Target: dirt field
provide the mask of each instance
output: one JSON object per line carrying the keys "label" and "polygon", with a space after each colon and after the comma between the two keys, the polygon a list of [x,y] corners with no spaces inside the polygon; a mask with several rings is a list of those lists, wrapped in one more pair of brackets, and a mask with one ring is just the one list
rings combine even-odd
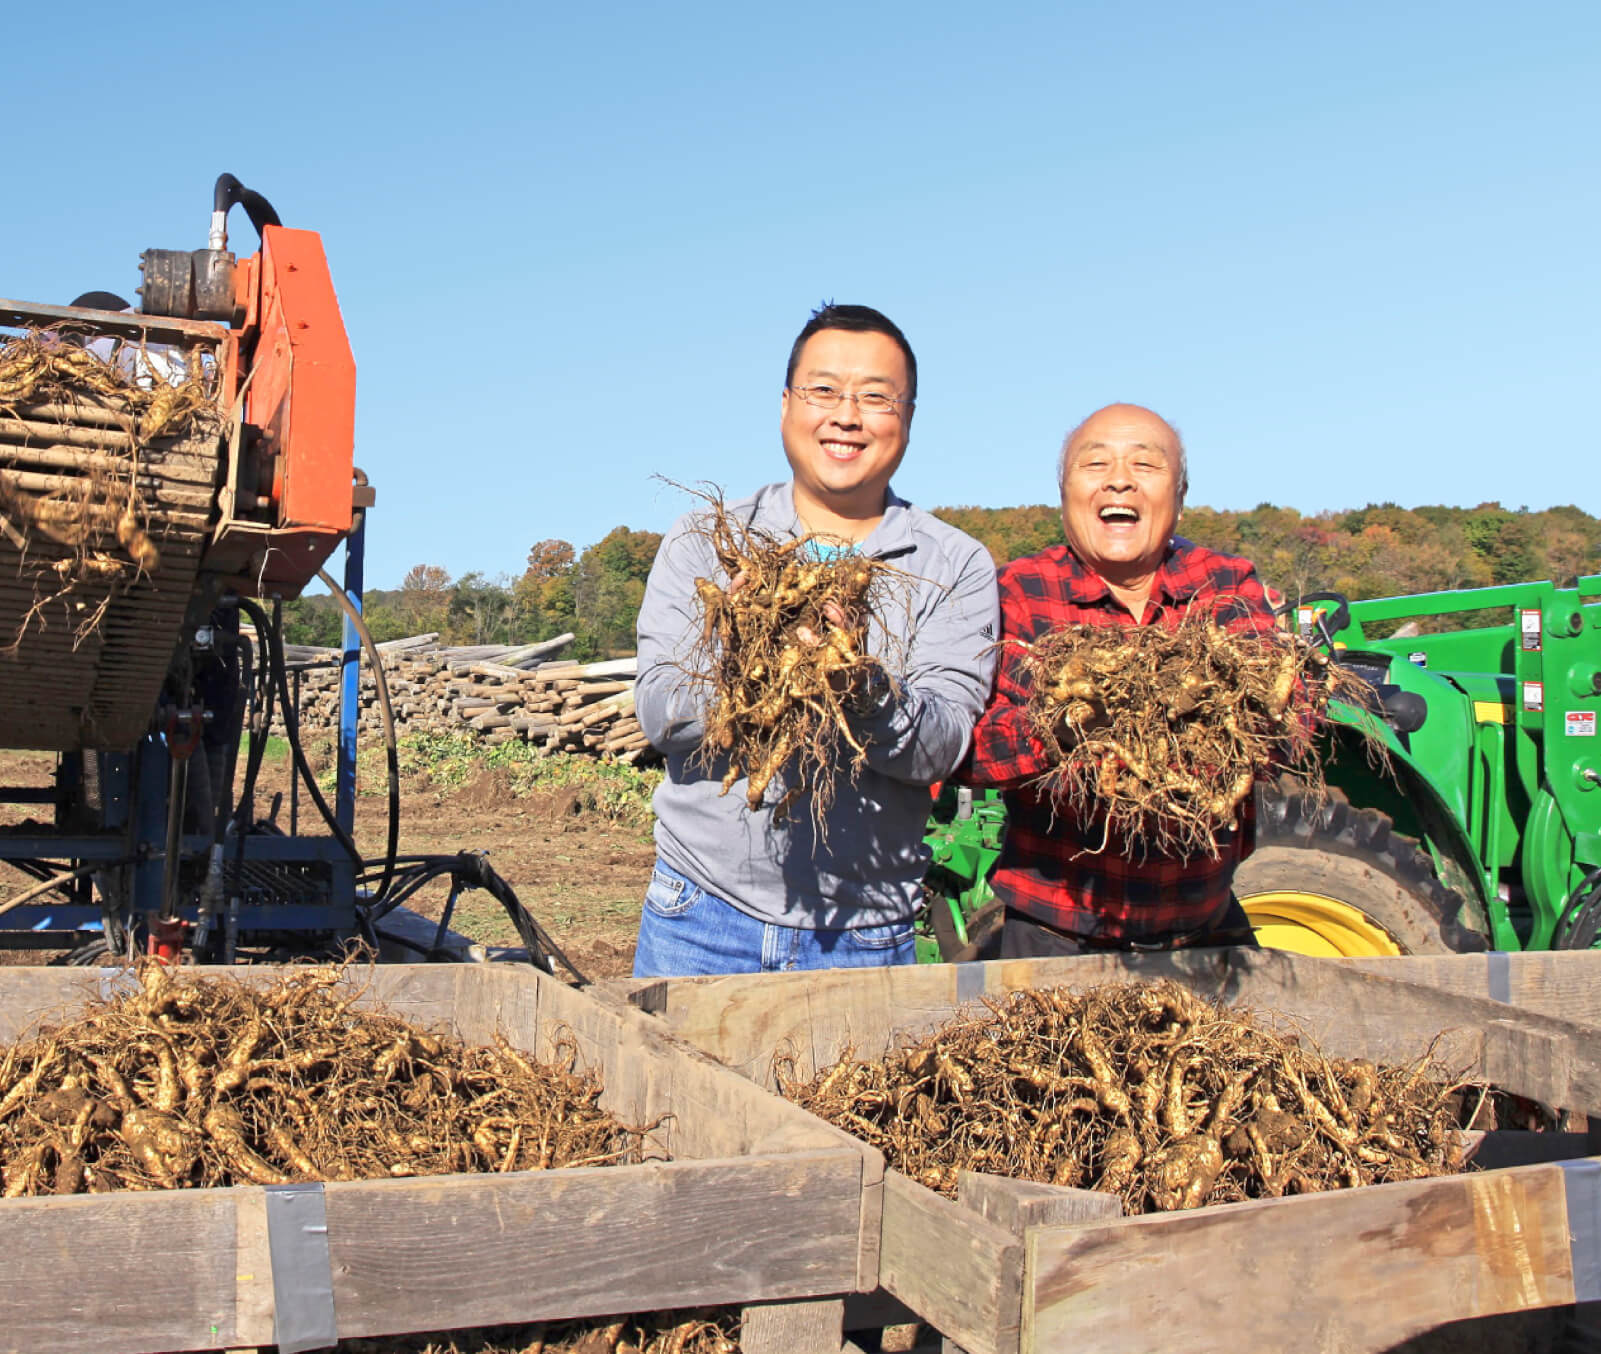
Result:
{"label": "dirt field", "polygon": [[[648,829],[614,822],[584,803],[585,795],[577,788],[543,789],[519,796],[504,773],[487,769],[463,787],[440,789],[425,777],[403,778],[400,847],[402,854],[483,849],[526,906],[586,976],[597,978],[625,976],[631,971],[635,938],[654,853]],[[474,891],[458,900],[453,929],[489,943],[516,944],[518,939],[502,909],[482,891]],[[357,839],[365,854],[378,855],[384,840],[386,801],[382,795],[358,796]],[[442,881],[411,902],[414,910],[436,918],[449,890]]]}
{"label": "dirt field", "polygon": [[[442,772],[403,763],[401,853],[443,853],[482,848],[525,905],[589,977],[625,976],[631,969],[634,940],[654,852],[648,829],[638,821],[620,822],[595,803],[596,795],[583,786],[536,788],[519,793],[513,773],[504,767],[479,769],[458,785]],[[460,898],[453,923],[455,929],[490,944],[516,944],[516,935],[500,906],[479,890]],[[364,762],[357,807],[356,838],[365,855],[376,858],[384,843],[387,804],[382,771],[369,772]],[[55,760],[51,754],[0,752],[0,777],[6,785],[49,785]],[[265,815],[275,792],[286,793],[278,821],[288,824],[289,759],[280,749],[263,763],[257,811]],[[410,904],[425,915],[437,917],[448,892],[447,882],[425,888]],[[0,898],[28,882],[19,872],[0,865]],[[21,822],[28,810],[0,806],[0,824]],[[315,810],[302,792],[300,806],[302,826],[316,818]],[[13,957],[33,964],[49,957],[35,953]],[[459,766],[442,769],[459,776]]]}

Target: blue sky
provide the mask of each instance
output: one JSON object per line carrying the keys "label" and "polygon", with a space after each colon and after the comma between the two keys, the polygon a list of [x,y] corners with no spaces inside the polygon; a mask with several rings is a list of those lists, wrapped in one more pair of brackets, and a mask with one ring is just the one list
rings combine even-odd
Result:
{"label": "blue sky", "polygon": [[[555,535],[582,547],[618,524],[662,530],[686,503],[651,477],[715,481],[736,495],[784,475],[777,403],[791,338],[822,298],[878,305],[905,329],[920,359],[920,404],[898,490],[923,505],[1049,502],[1060,436],[1094,407],[1117,398],[1151,404],[1185,432],[1195,503],[1237,509],[1268,500],[1309,512],[1379,501],[1601,506],[1594,414],[1601,360],[1601,5],[1592,3],[880,5],[280,5],[192,22],[92,0],[72,6],[13,6],[5,21],[9,118],[21,136],[0,215],[0,297],[59,303],[93,287],[132,293],[142,249],[203,247],[213,178],[226,169],[271,198],[287,224],[321,231],[358,365],[358,459],[379,489],[369,529],[368,584],[392,587],[412,563],[516,574],[532,542]],[[248,253],[254,234],[236,209],[231,243]]]}

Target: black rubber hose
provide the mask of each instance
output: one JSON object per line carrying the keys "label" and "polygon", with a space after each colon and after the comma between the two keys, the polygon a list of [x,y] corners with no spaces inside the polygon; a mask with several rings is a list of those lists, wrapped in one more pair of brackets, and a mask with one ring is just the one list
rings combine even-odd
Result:
{"label": "black rubber hose", "polygon": [[[260,643],[260,653],[256,652],[256,644],[251,644],[251,660],[254,681],[258,689],[251,698],[259,715],[259,731],[252,727],[247,755],[245,778],[233,817],[241,834],[254,827],[253,812],[255,788],[269,735],[273,714],[273,687],[265,637],[258,628],[256,637]],[[243,643],[250,644],[248,637],[240,636]]]}
{"label": "black rubber hose", "polygon": [[281,226],[281,221],[276,211],[264,196],[246,187],[232,174],[224,173],[218,177],[214,189],[213,211],[226,213],[234,204],[242,206],[259,237],[265,225]]}
{"label": "black rubber hose", "polygon": [[253,655],[244,637],[239,634],[235,615],[232,630],[232,661],[231,701],[228,724],[221,750],[216,784],[213,789],[213,844],[221,844],[234,814],[233,789],[236,777],[239,748],[249,703],[249,687],[253,677]]}
{"label": "black rubber hose", "polygon": [[265,645],[269,664],[276,687],[286,733],[295,765],[314,803],[331,833],[359,869],[364,868],[364,862],[353,840],[340,824],[325,799],[305,758],[301,742],[298,715],[291,700],[280,639],[262,608],[250,600],[241,598],[240,605],[252,619]]}
{"label": "black rubber hose", "polygon": [[343,588],[323,569],[319,568],[317,576],[328,588],[356,632],[367,654],[372,667],[385,742],[388,783],[388,825],[383,875],[372,901],[382,902],[393,879],[397,855],[401,807],[396,726],[387,681],[379,652],[359,610]]}
{"label": "black rubber hose", "polygon": [[243,879],[245,839],[255,825],[254,810],[255,788],[270,732],[273,707],[269,664],[266,659],[266,642],[259,628],[257,633],[260,649],[245,636],[240,635],[241,643],[248,646],[253,673],[253,685],[259,689],[251,692],[246,706],[259,713],[259,723],[252,722],[244,782],[233,815],[235,838],[233,854],[233,877],[236,882]]}
{"label": "black rubber hose", "polygon": [[553,973],[555,967],[548,961],[552,957],[562,963],[572,974],[578,986],[588,986],[590,980],[576,967],[534,917],[524,907],[511,887],[489,864],[485,854],[465,851],[457,854],[452,872],[456,881],[469,887],[483,888],[503,906],[527,949],[531,963]]}

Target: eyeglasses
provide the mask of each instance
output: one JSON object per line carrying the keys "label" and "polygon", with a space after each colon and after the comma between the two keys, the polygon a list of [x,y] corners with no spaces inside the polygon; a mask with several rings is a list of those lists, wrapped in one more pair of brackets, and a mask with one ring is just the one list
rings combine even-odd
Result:
{"label": "eyeglasses", "polygon": [[894,397],[877,391],[848,393],[826,384],[790,387],[802,400],[820,409],[831,410],[838,408],[844,400],[849,399],[854,401],[859,411],[864,414],[881,414],[895,412],[899,406],[912,407],[914,400]]}

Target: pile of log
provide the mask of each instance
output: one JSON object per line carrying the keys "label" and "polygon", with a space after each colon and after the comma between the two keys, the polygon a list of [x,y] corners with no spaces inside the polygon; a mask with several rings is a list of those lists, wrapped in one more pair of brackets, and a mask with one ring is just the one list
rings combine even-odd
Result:
{"label": "pile of log", "polygon": [[[398,733],[467,733],[489,746],[520,739],[549,752],[572,752],[612,757],[630,764],[655,758],[635,715],[633,689],[637,666],[635,657],[585,664],[550,657],[572,642],[571,634],[538,645],[443,647],[433,633],[379,645]],[[341,654],[338,650],[285,645],[285,660],[295,689],[303,737],[308,740],[337,734]],[[358,731],[362,741],[382,735],[380,711],[370,665],[362,661]]]}

